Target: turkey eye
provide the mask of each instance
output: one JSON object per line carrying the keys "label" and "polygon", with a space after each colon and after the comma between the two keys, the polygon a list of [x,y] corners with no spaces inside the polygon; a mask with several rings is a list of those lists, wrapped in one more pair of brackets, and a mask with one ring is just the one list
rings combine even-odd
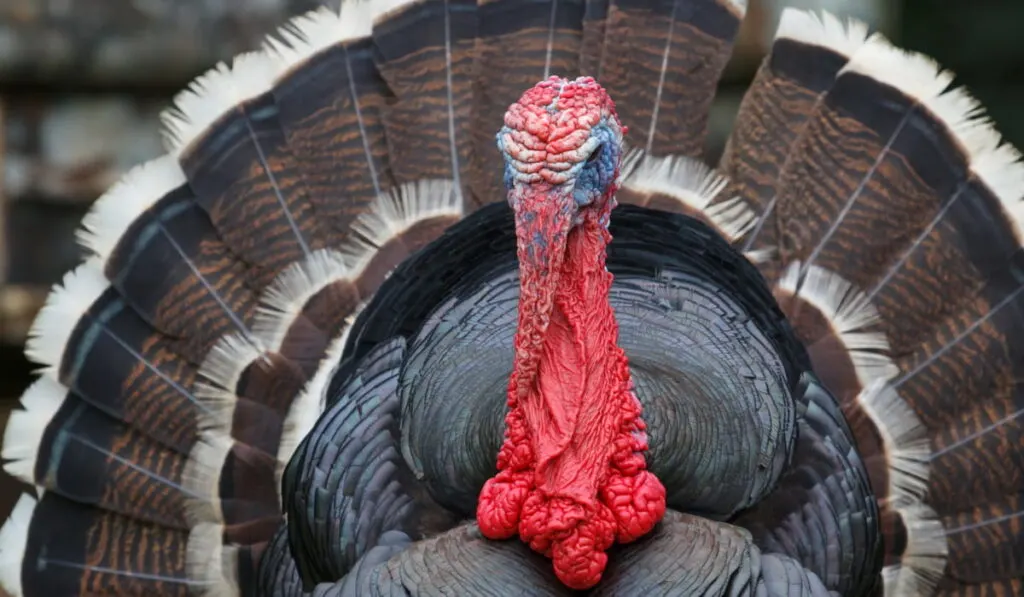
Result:
{"label": "turkey eye", "polygon": [[585,162],[589,164],[595,162],[599,158],[601,153],[603,149],[603,145],[599,145],[590,155]]}

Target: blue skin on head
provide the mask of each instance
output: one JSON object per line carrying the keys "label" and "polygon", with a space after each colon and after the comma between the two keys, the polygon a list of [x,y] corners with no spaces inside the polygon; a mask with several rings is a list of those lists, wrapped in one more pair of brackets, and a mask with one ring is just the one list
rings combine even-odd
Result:
{"label": "blue skin on head", "polygon": [[[591,138],[599,140],[599,144],[587,159],[573,166],[571,170],[574,176],[569,184],[574,184],[572,195],[577,208],[586,207],[601,199],[614,180],[616,167],[618,163],[621,149],[606,121],[602,121],[591,130]],[[507,190],[511,190],[514,183],[514,168],[504,150],[503,139],[508,127],[504,127],[497,135],[497,144],[505,159],[505,163],[503,180]]]}

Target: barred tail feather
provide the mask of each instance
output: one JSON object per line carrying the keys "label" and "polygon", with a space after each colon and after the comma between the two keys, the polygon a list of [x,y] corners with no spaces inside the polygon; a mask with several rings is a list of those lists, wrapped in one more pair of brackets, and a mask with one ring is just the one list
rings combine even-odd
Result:
{"label": "barred tail feather", "polygon": [[[817,371],[841,399],[882,508],[887,549],[885,575],[886,595],[978,595],[1019,585],[1024,577],[1024,562],[1019,555],[1019,496],[1024,490],[1024,415],[1019,384],[1024,353],[1024,250],[1021,245],[1021,198],[1024,194],[1024,167],[1016,150],[1003,142],[978,105],[963,89],[948,89],[953,77],[926,57],[896,49],[878,34],[868,37],[864,26],[787,10],[771,54],[746,99],[722,167],[738,191],[762,215],[749,247],[777,246],[774,256],[760,267],[776,285],[776,294],[809,349]],[[782,129],[764,149],[753,143],[764,124]],[[803,66],[786,75],[784,56],[799,56]]]}
{"label": "barred tail feather", "polygon": [[[181,94],[165,117],[168,154],[135,169],[103,196],[86,217],[78,237],[91,256],[55,289],[35,325],[26,353],[45,367],[42,378],[27,391],[6,432],[2,451],[8,472],[47,491],[38,503],[23,502],[3,532],[13,546],[2,554],[4,586],[17,595],[78,594],[105,582],[128,595],[253,594],[252,569],[282,523],[280,485],[285,464],[324,408],[324,392],[344,352],[352,319],[394,267],[463,216],[466,202],[459,180],[469,154],[467,136],[445,134],[459,167],[436,168],[410,155],[396,178],[385,130],[398,134],[405,121],[384,107],[397,96],[413,102],[415,94],[396,84],[404,67],[395,53],[379,64],[368,44],[404,38],[374,27],[374,14],[384,3],[344,2],[340,16],[322,9],[296,19],[258,50],[212,70]],[[451,93],[452,113],[467,95]],[[139,557],[118,561],[128,550]],[[463,117],[448,115],[449,125]],[[100,532],[102,544],[89,539]]]}

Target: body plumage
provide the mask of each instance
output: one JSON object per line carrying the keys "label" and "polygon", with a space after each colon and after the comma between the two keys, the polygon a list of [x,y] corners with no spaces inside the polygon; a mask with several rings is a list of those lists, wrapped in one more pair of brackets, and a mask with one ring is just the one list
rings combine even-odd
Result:
{"label": "body plumage", "polygon": [[34,327],[26,353],[45,368],[9,421],[2,446],[6,470],[43,491],[21,499],[0,533],[0,584],[17,597],[109,594],[158,596],[456,595],[1014,595],[1024,591],[1020,497],[1024,473],[1019,366],[1023,331],[1020,212],[1024,167],[967,94],[927,58],[897,49],[859,24],[794,10],[784,12],[775,41],[744,100],[723,157],[714,170],[701,161],[710,103],[746,9],[742,0],[349,0],[295,19],[262,47],[200,77],[166,114],[167,154],[131,172],[93,206],[79,237],[91,256],[56,287]]}

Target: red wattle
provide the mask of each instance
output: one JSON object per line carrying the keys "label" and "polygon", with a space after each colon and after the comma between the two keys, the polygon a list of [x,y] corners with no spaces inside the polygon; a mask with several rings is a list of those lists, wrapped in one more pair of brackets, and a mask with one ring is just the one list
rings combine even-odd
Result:
{"label": "red wattle", "polygon": [[[505,441],[498,455],[498,473],[485,484],[478,501],[477,520],[483,535],[492,539],[508,539],[516,534],[534,550],[552,558],[557,577],[570,588],[584,590],[598,584],[607,563],[606,550],[615,542],[631,542],[650,532],[665,513],[665,487],[646,468],[644,454],[648,446],[639,402],[634,395],[626,356],[617,344],[618,328],[607,297],[613,277],[605,269],[605,248],[610,237],[594,213],[587,214],[583,224],[570,233],[564,262],[560,263],[549,321],[540,347],[529,341],[529,333],[516,334],[517,370],[510,379]],[[537,297],[529,296],[525,289],[538,287],[524,282],[520,310],[527,315]],[[530,362],[532,375],[519,376],[520,359]],[[521,276],[534,275],[528,268],[521,268]]]}

